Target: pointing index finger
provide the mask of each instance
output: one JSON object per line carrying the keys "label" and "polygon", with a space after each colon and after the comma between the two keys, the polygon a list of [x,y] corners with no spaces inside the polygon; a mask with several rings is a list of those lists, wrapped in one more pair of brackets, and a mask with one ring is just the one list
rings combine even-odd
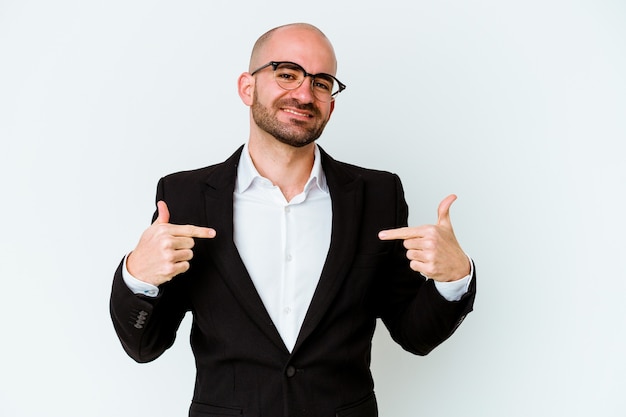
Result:
{"label": "pointing index finger", "polygon": [[206,227],[202,227],[191,225],[171,225],[171,234],[175,236],[185,237],[202,238],[213,238],[217,235],[215,229]]}
{"label": "pointing index finger", "polygon": [[412,228],[408,227],[402,227],[400,228],[384,230],[379,232],[378,236],[380,240],[394,240],[401,239],[403,240],[415,237],[413,232],[412,234]]}

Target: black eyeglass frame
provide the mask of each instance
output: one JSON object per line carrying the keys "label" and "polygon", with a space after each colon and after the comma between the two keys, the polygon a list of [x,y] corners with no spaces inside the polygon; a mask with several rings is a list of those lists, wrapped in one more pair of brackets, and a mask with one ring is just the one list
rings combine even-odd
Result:
{"label": "black eyeglass frame", "polygon": [[[348,87],[340,81],[335,77],[329,74],[325,73],[312,74],[307,72],[302,66],[296,63],[289,61],[270,61],[270,62],[256,69],[249,74],[253,76],[260,71],[266,68],[271,66],[275,72],[280,64],[289,64],[301,69],[304,75],[303,82],[305,77],[311,77],[313,83],[316,77],[329,77],[333,79],[337,83],[338,87],[338,91],[330,95],[331,100],[329,101],[334,101],[337,95]],[[287,89],[283,86],[275,78],[275,80],[280,87],[288,91],[292,89]],[[301,86],[301,82],[295,89]]]}

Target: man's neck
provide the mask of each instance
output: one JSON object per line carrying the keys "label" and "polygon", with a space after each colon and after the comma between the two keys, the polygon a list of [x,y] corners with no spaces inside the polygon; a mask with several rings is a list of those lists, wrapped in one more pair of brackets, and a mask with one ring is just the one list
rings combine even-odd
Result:
{"label": "man's neck", "polygon": [[248,144],[249,152],[252,160],[259,174],[268,179],[276,186],[278,186],[285,197],[288,202],[294,197],[302,192],[310,176],[314,162],[315,144],[313,143],[300,148],[284,144],[275,140],[255,140],[251,138]]}

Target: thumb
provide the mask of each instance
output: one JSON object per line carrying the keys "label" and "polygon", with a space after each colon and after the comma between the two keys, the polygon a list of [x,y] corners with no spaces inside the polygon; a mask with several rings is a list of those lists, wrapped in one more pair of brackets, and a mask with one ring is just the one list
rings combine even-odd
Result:
{"label": "thumb", "polygon": [[158,223],[162,224],[169,223],[170,215],[169,210],[166,203],[163,201],[158,201],[157,204],[158,216],[154,223]]}
{"label": "thumb", "polygon": [[451,223],[449,210],[452,204],[457,198],[453,193],[440,202],[438,209],[438,219],[437,224],[446,226],[451,227]]}

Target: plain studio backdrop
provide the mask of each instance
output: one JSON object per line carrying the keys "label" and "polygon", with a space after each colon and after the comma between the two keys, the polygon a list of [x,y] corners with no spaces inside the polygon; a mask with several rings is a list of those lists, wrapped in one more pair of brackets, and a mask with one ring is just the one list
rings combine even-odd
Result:
{"label": "plain studio backdrop", "polygon": [[626,371],[625,197],[626,172],[622,144],[626,138],[626,5],[621,0],[433,1],[336,2],[158,1],[0,0],[0,254],[0,415],[10,417],[185,416],[194,383],[194,365],[188,342],[190,316],[185,319],[174,347],[153,363],[138,365],[124,354],[109,320],[108,299],[113,272],[124,254],[133,248],[152,216],[156,183],[163,174],[220,162],[248,138],[248,110],[236,94],[236,79],[247,67],[251,45],[263,31],[286,22],[307,21],[320,27],[334,43],[339,60],[338,78],[348,84],[319,143],[337,159],[398,173],[403,180],[413,225],[435,222],[438,202],[451,192],[459,195],[450,212],[458,239],[477,264],[479,290],[474,310],[455,335],[426,357],[414,357],[397,347],[380,324],[373,345],[373,367],[381,416],[624,416]]}

